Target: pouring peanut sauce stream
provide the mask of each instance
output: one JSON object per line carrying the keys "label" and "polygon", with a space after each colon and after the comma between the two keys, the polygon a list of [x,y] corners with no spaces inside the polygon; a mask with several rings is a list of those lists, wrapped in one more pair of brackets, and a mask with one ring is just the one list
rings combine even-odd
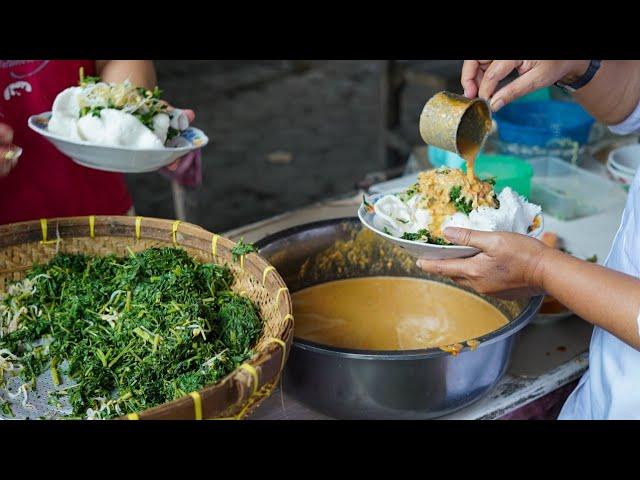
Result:
{"label": "pouring peanut sauce stream", "polygon": [[467,167],[467,178],[471,184],[477,181],[474,172],[475,160],[483,146],[492,126],[491,111],[487,103],[481,99],[471,99],[448,92],[439,92],[427,101],[420,117],[419,131],[426,144],[456,153],[465,160]]}
{"label": "pouring peanut sauce stream", "polygon": [[474,103],[467,111],[463,117],[459,129],[459,134],[457,140],[457,146],[459,154],[465,160],[467,167],[467,177],[471,183],[477,182],[474,171],[475,160],[480,152],[486,138],[491,127],[491,119],[482,108],[480,103]]}

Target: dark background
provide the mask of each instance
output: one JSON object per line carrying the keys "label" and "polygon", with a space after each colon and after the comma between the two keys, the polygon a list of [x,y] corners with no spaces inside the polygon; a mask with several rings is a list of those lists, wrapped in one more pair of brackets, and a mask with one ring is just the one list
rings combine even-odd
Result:
{"label": "dark background", "polygon": [[[178,107],[195,109],[196,113],[195,125],[209,135],[210,143],[203,151],[203,186],[186,192],[187,220],[212,231],[220,232],[303,206],[322,199],[351,191],[366,174],[393,166],[380,154],[381,122],[388,123],[405,149],[395,154],[395,159],[406,159],[406,148],[422,144],[418,131],[418,118],[426,100],[437,91],[445,89],[461,93],[459,81],[461,61],[397,61],[392,74],[382,76],[389,71],[388,63],[377,61],[346,60],[308,61],[269,60],[253,61],[207,61],[164,60],[156,62],[159,85],[168,101]],[[157,173],[128,175],[127,180],[133,196],[137,215],[175,218],[170,182]],[[267,156],[277,151],[290,152],[291,163],[272,163]]]}

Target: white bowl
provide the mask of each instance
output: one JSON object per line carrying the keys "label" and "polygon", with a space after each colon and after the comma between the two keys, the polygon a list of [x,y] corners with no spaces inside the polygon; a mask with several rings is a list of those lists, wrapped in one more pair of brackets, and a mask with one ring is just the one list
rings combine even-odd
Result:
{"label": "white bowl", "polygon": [[624,185],[629,185],[633,182],[634,175],[615,167],[610,158],[608,158],[606,167],[608,172],[611,177],[617,182]]}
{"label": "white bowl", "polygon": [[29,117],[28,124],[30,128],[50,141],[57,149],[77,163],[86,167],[110,172],[133,173],[140,173],[154,171],[169,165],[179,158],[194,150],[204,147],[208,142],[208,138],[201,130],[191,127],[181,133],[181,135],[171,140],[168,147],[154,149],[138,149],[123,147],[103,146],[80,140],[71,140],[54,134],[48,131],[48,123],[52,112],[46,112]]}
{"label": "white bowl", "polygon": [[640,166],[640,144],[633,144],[620,147],[613,150],[609,153],[608,162],[614,168],[633,177]]}
{"label": "white bowl", "polygon": [[[406,251],[410,255],[415,258],[422,258],[432,260],[439,260],[457,258],[464,258],[476,255],[480,250],[474,247],[451,245],[438,245],[421,242],[402,239],[386,233],[378,229],[374,225],[374,213],[368,212],[363,202],[358,209],[358,217],[365,227],[395,244]],[[405,189],[395,189],[393,190],[384,192],[373,195],[368,198],[367,202],[374,205],[381,198],[385,195],[399,193]],[[539,215],[539,227],[528,233],[528,236],[537,238],[542,233],[544,228],[542,215]]]}

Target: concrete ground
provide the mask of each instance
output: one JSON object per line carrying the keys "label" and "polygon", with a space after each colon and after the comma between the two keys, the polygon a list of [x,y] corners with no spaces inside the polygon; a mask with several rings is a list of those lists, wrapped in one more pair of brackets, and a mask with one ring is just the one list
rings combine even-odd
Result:
{"label": "concrete ground", "polygon": [[[187,219],[212,231],[224,231],[351,190],[369,172],[383,169],[384,165],[377,154],[380,107],[379,94],[379,61],[314,61],[304,64],[278,60],[268,61],[171,61],[157,61],[159,84],[167,99],[176,106],[195,109],[197,117],[194,125],[202,129],[210,137],[210,143],[203,151],[204,182],[201,188],[187,192]],[[157,173],[129,175],[127,179],[139,215],[167,218],[175,217],[169,182]],[[419,114],[427,98],[443,85],[417,81],[405,87],[402,98],[403,112],[399,132],[406,141],[415,146],[421,143],[417,128]],[[454,89],[457,68],[451,68],[451,62],[414,62],[416,68],[422,72],[444,67]],[[268,157],[275,152],[286,152],[272,162]]]}

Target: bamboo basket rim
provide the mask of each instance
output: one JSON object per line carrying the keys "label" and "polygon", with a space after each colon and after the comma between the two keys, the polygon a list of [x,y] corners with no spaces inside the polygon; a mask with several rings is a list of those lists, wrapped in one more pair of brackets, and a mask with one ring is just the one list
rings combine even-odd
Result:
{"label": "bamboo basket rim", "polygon": [[[117,418],[134,420],[143,419],[241,419],[246,417],[266,398],[273,392],[280,378],[291,347],[293,336],[293,316],[291,296],[285,282],[273,266],[257,253],[251,253],[240,257],[240,274],[250,276],[264,288],[281,316],[282,322],[274,333],[266,339],[264,328],[253,356],[217,382],[175,400],[141,411]],[[84,237],[92,239],[113,237],[164,242],[168,245],[207,252],[206,244],[211,262],[229,266],[234,269],[231,250],[237,243],[192,223],[151,217],[94,215],[88,216],[58,217],[0,225],[0,256],[9,247],[32,248],[36,245],[56,245],[56,252],[61,241]],[[29,269],[33,264],[0,270],[0,278]],[[178,411],[190,414],[174,416]],[[237,280],[238,271],[233,272]]]}

